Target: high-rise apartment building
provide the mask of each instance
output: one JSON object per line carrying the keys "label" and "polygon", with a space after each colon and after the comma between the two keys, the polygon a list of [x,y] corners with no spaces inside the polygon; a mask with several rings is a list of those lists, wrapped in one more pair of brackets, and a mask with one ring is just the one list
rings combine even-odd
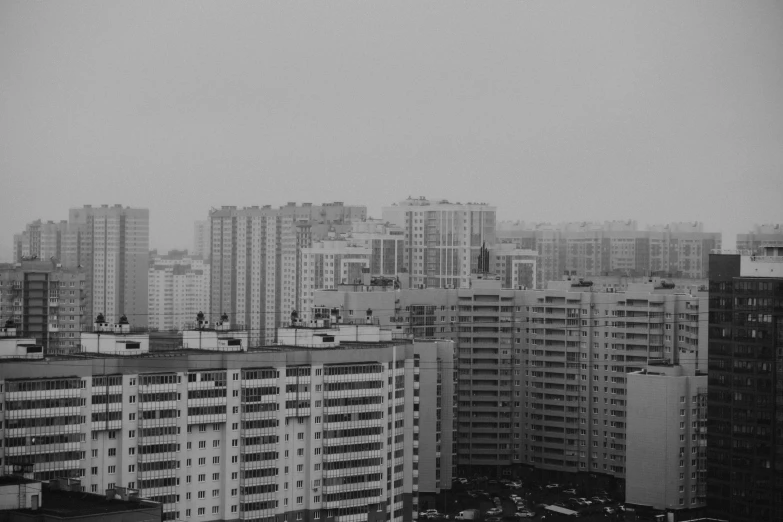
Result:
{"label": "high-rise apartment building", "polygon": [[148,289],[149,327],[163,331],[181,329],[188,323],[192,323],[198,312],[208,313],[210,309],[209,301],[210,295],[210,265],[198,257],[189,255],[185,252],[172,251],[165,255],[157,255],[150,259],[150,266],[148,276]]}
{"label": "high-rise apartment building", "polygon": [[199,257],[208,261],[211,250],[210,245],[211,247],[210,220],[200,220],[194,222],[194,237],[192,253],[193,256]]}
{"label": "high-rise apartment building", "polygon": [[[335,348],[309,349],[293,346],[246,351],[185,350],[172,357],[148,353],[121,355],[140,351],[134,342],[110,356],[87,352],[78,358],[10,361],[0,365],[0,400],[4,414],[0,455],[5,465],[32,466],[28,479],[78,478],[87,493],[120,487],[163,504],[164,520],[340,521],[344,520],[407,521],[416,519],[419,492],[451,487],[450,429],[436,430],[450,425],[451,371],[453,349],[448,341],[345,342]],[[102,333],[101,341],[124,340],[128,334],[119,326]]]}
{"label": "high-rise apartment building", "polygon": [[471,274],[478,270],[479,252],[483,246],[489,247],[495,243],[496,208],[483,203],[451,203],[445,200],[429,201],[424,198],[409,199],[392,206],[383,208],[383,219],[403,228],[406,242],[405,263],[413,285],[422,288],[456,288],[467,287],[470,283]]}
{"label": "high-rise apartment building", "polygon": [[763,224],[761,225],[755,225],[752,230],[745,234],[738,234],[736,240],[736,248],[739,250],[747,250],[754,253],[763,251],[764,247],[769,245],[773,246],[783,244],[783,226],[780,224]]}
{"label": "high-rise apartment building", "polygon": [[147,326],[149,231],[149,211],[145,209],[136,209],[119,205],[95,207],[86,204],[83,208],[69,209],[69,239],[63,261],[64,266],[82,266],[88,273],[86,288],[88,299],[86,315],[93,318],[102,312],[110,321],[116,322],[124,314],[139,326]]}
{"label": "high-rise apartment building", "polygon": [[21,262],[23,258],[34,258],[42,260],[49,260],[53,258],[61,263],[63,246],[68,229],[67,221],[54,222],[50,221],[44,223],[40,219],[28,224],[22,233],[14,235],[13,250],[13,258],[15,262]]}
{"label": "high-rise apartment building", "polygon": [[85,290],[88,301],[84,306],[86,315],[93,317],[102,312],[115,321],[122,315],[133,316],[137,324],[146,325],[147,305],[147,277],[149,241],[149,210],[125,208],[119,205],[94,207],[88,205],[79,209],[70,209],[68,221],[43,223],[39,220],[29,224],[24,232],[14,236],[14,257],[18,263],[23,257],[52,260],[66,268],[83,268],[87,275]]}
{"label": "high-rise apartment building", "polygon": [[328,234],[330,228],[342,226],[349,230],[351,221],[366,219],[366,207],[346,206],[339,202],[317,206],[306,203],[299,207],[292,203],[275,210],[270,206],[242,208],[224,207],[211,213],[211,314],[213,319],[224,313],[229,314],[233,323],[246,325],[251,334],[251,344],[273,343],[277,326],[290,316],[290,312],[300,307],[301,249],[311,246],[312,242],[323,238],[322,234]]}
{"label": "high-rise apartment building", "polygon": [[768,246],[753,256],[740,251],[718,253],[711,256],[709,325],[708,474],[708,507],[712,514],[735,522],[756,521],[777,521],[783,519],[783,243],[778,247]]}
{"label": "high-rise apartment building", "polygon": [[33,338],[44,347],[47,353],[66,353],[80,350],[80,334],[84,326],[85,310],[87,299],[86,287],[87,275],[86,270],[64,268],[51,261],[23,261],[19,263],[0,265],[0,321],[12,320],[20,335]]}
{"label": "high-rise apartment building", "polygon": [[497,242],[513,244],[519,248],[538,250],[537,280],[540,285],[545,285],[547,281],[560,279],[563,274],[585,277],[609,275],[706,278],[708,274],[708,257],[710,250],[721,246],[721,233],[704,232],[702,223],[674,223],[650,226],[645,230],[639,230],[637,222],[632,220],[597,223],[588,222],[552,224],[498,223]]}
{"label": "high-rise apartment building", "polygon": [[[593,472],[626,479],[628,374],[645,370],[652,364],[670,364],[693,376],[706,369],[706,295],[686,293],[662,286],[659,281],[631,284],[619,292],[613,287],[599,289],[579,280],[550,282],[546,290],[504,289],[498,279],[474,276],[468,289],[394,289],[390,287],[346,286],[345,290],[315,292],[314,307],[322,313],[335,307],[348,319],[360,316],[369,308],[382,325],[412,333],[415,338],[447,338],[455,341],[457,382],[456,465],[462,473],[509,475],[522,465],[558,472]],[[688,460],[684,473],[699,469]],[[693,433],[690,423],[684,434],[690,438]]]}

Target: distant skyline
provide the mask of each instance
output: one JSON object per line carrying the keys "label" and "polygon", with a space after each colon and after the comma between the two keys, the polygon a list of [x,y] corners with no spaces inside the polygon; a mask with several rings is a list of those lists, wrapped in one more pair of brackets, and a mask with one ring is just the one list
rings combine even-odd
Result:
{"label": "distant skyline", "polygon": [[370,216],[381,218],[381,208],[410,196],[493,203],[501,220],[550,221],[637,220],[641,225],[680,221],[703,221],[707,230],[722,232],[726,248],[755,224],[783,222],[783,2],[648,2],[389,3],[145,3],[28,2],[12,0],[0,4],[0,219],[0,259],[10,257],[12,236],[32,220],[67,220],[68,208],[103,204],[150,208],[150,249],[191,248],[194,220],[206,218],[210,207],[341,201],[366,205]]}

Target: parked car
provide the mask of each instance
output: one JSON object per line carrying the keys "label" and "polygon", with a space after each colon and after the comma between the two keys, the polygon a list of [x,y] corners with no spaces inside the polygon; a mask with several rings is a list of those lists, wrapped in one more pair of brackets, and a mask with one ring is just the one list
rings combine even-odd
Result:
{"label": "parked car", "polygon": [[501,515],[503,510],[499,508],[492,508],[485,513],[488,515]]}
{"label": "parked car", "polygon": [[614,514],[616,511],[616,509],[610,506],[607,506],[603,508],[604,513],[609,514]]}
{"label": "parked car", "polygon": [[592,503],[591,501],[586,499],[587,498],[579,498],[582,504],[587,506],[592,505]]}
{"label": "parked car", "polygon": [[574,495],[577,494],[575,489],[574,488],[570,488],[563,491],[564,494],[570,494]]}
{"label": "parked car", "polygon": [[440,517],[441,515],[437,510],[433,509],[429,509],[420,514],[420,517],[423,518],[432,519]]}
{"label": "parked car", "polygon": [[591,500],[596,503],[601,504],[605,503],[605,499],[595,496],[590,498],[592,499]]}
{"label": "parked car", "polygon": [[535,517],[535,513],[528,511],[519,511],[515,513],[515,516],[519,518],[531,518]]}
{"label": "parked car", "polygon": [[552,483],[552,484],[545,485],[547,489],[556,489],[560,487],[560,485],[556,483]]}

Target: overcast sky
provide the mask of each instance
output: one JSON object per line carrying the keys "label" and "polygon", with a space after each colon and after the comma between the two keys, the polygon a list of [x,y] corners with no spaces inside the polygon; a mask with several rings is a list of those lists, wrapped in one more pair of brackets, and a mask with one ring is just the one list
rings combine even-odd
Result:
{"label": "overcast sky", "polygon": [[151,248],[191,247],[193,220],[206,218],[209,207],[339,201],[367,205],[371,216],[380,217],[380,207],[411,196],[495,203],[499,218],[538,221],[637,219],[640,224],[700,220],[711,230],[723,231],[725,245],[757,222],[783,222],[783,2],[356,2],[38,2],[6,0],[0,3],[0,247],[10,254],[11,235],[33,219],[66,220],[69,207],[118,203],[151,209]]}

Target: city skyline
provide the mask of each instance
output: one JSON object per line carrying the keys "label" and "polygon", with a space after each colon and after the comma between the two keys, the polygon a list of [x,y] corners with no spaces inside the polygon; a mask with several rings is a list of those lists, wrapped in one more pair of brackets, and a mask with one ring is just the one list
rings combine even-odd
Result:
{"label": "city skyline", "polygon": [[63,214],[58,205],[121,204],[150,209],[153,248],[181,248],[190,243],[193,221],[205,219],[210,207],[333,201],[367,205],[371,215],[379,218],[381,206],[408,196],[486,201],[498,207],[500,220],[565,221],[635,219],[645,223],[698,220],[732,238],[757,223],[783,222],[779,204],[783,132],[783,35],[779,28],[783,6],[775,2],[689,4],[675,3],[536,6],[525,4],[489,6],[311,6],[235,4],[231,10],[206,5],[194,10],[167,3],[151,11],[131,3],[71,10],[70,6],[9,2],[0,7],[0,64],[7,73],[0,80],[0,167],[6,180],[0,222],[15,231],[36,216],[46,220]]}
{"label": "city skyline", "polygon": [[[682,223],[702,223],[704,231],[722,234],[723,238],[722,247],[728,249],[735,248],[737,235],[749,233],[760,226],[769,225],[775,226],[783,223],[783,214],[777,221],[745,220],[750,224],[745,228],[741,228],[737,225],[730,227],[733,232],[718,228],[711,227],[709,222],[700,219],[680,220],[663,218],[648,222],[633,216],[622,216],[604,219],[560,219],[548,220],[538,219],[534,216],[518,217],[508,216],[508,210],[495,205],[492,201],[482,202],[497,209],[497,224],[502,226],[518,222],[524,224],[526,229],[541,224],[549,224],[553,226],[578,223],[601,224],[612,222],[636,222],[639,232],[677,222]],[[205,210],[204,216],[182,224],[177,220],[177,228],[183,230],[182,235],[177,238],[174,244],[153,243],[155,237],[161,238],[160,231],[156,231],[154,213],[150,208],[143,205],[130,205],[126,201],[120,206],[150,210],[150,250],[161,252],[172,250],[187,250],[193,255],[199,255],[198,246],[194,244],[194,222],[209,222],[209,212],[219,210],[219,206],[212,206]],[[21,224],[0,236],[0,262],[11,262],[13,255],[13,236],[30,224],[40,221],[43,226],[49,223],[56,225],[62,221],[61,217],[77,205],[66,205],[61,208],[50,208],[45,215],[33,215],[17,217]],[[384,203],[375,212],[362,201],[344,202],[348,206],[364,206],[368,209],[366,219],[384,220],[382,216],[382,208],[398,205],[403,198]],[[434,204],[441,199],[430,195],[410,196],[414,199],[425,198]],[[283,208],[289,203],[303,204],[307,202],[289,200],[279,205],[271,205],[272,208]],[[263,201],[250,204],[245,207],[231,203],[238,208],[250,208],[269,204]],[[315,200],[310,203],[317,205],[329,202],[326,197],[321,201]],[[449,203],[467,203],[472,200],[461,201],[450,198]],[[92,204],[93,207],[114,206],[98,202]]]}

